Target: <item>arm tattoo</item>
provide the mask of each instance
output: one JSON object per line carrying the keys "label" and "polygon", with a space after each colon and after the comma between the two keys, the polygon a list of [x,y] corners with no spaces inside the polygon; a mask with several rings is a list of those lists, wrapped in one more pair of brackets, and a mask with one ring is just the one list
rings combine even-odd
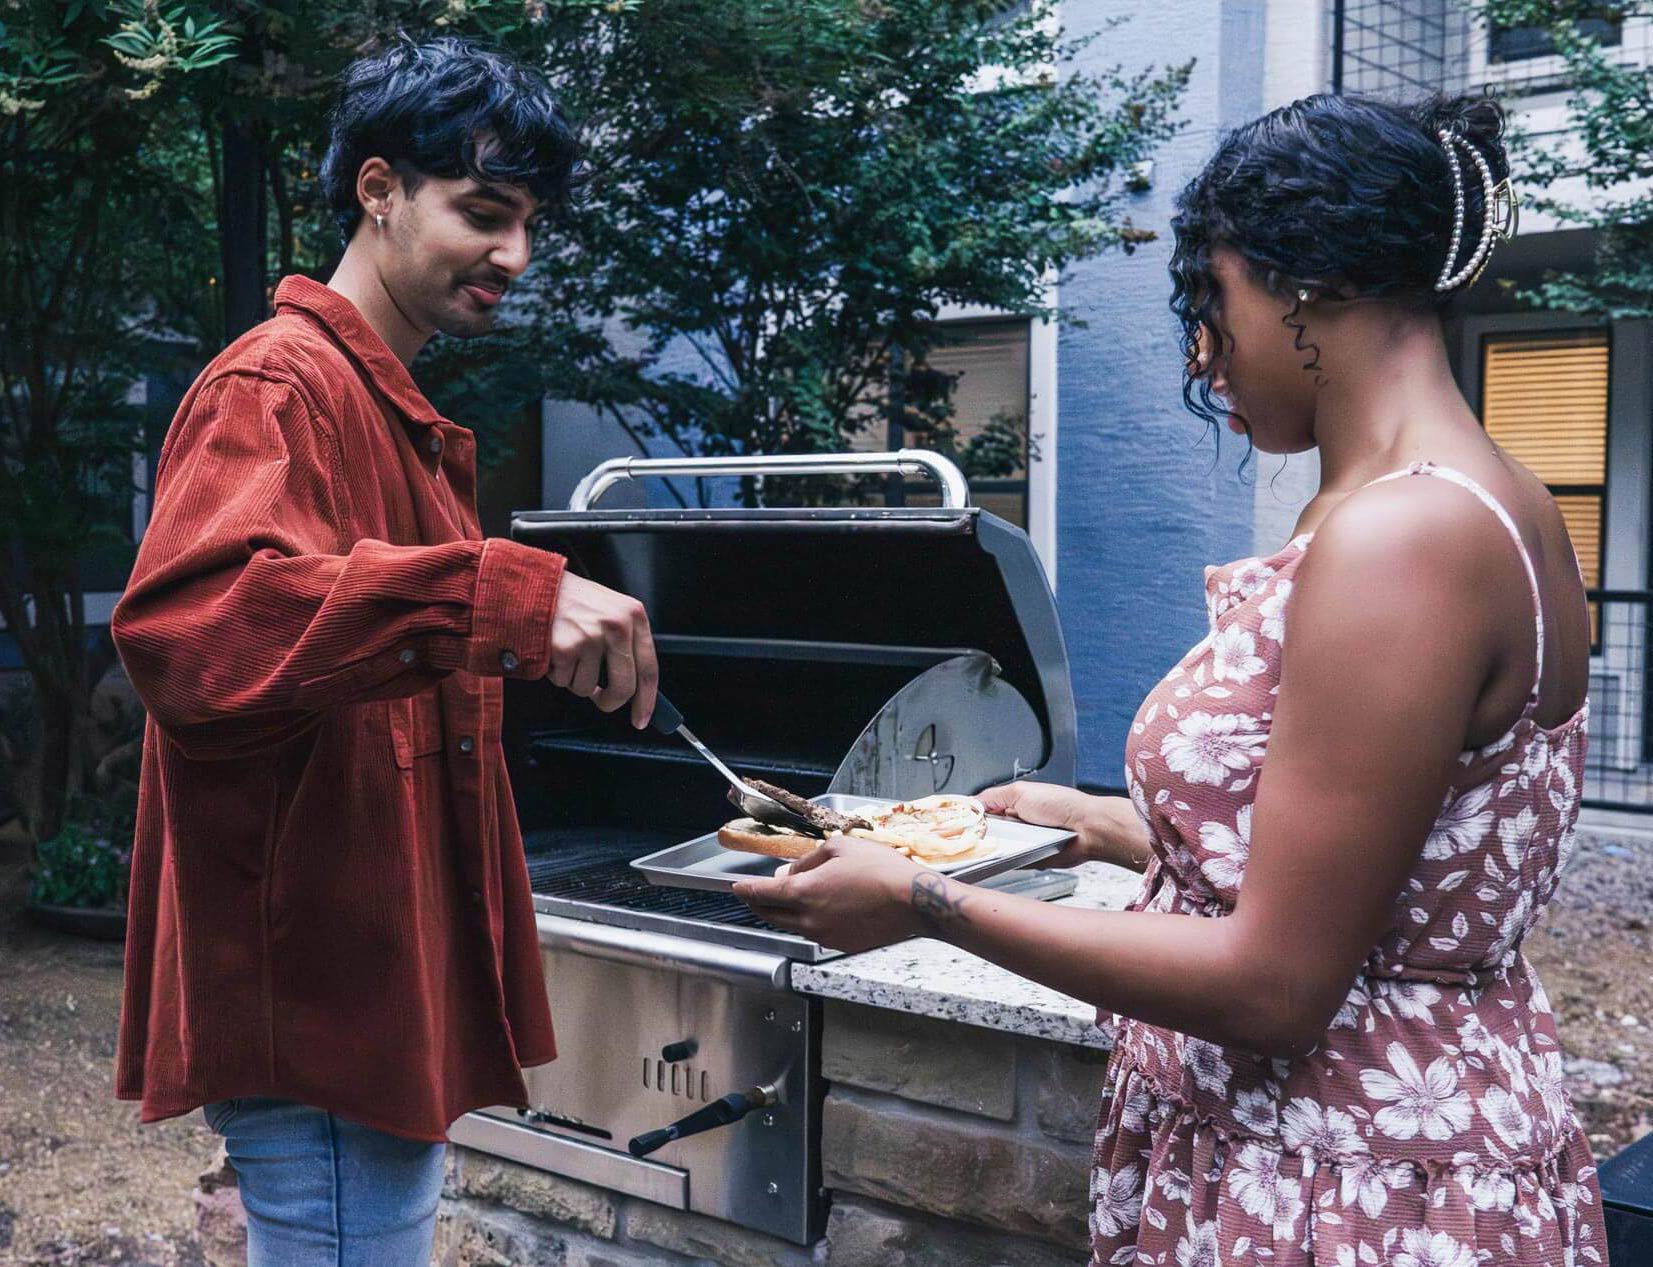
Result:
{"label": "arm tattoo", "polygon": [[962,910],[966,900],[965,896],[949,897],[946,878],[936,874],[927,872],[913,877],[910,894],[911,904],[925,928],[938,937],[948,923],[969,923]]}

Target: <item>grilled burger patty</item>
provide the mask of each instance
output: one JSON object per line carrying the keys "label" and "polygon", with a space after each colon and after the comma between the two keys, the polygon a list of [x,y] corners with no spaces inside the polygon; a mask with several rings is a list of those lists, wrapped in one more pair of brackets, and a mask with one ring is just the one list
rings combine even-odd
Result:
{"label": "grilled burger patty", "polygon": [[[806,819],[823,837],[832,834],[844,833],[853,828],[871,829],[872,824],[860,816],[842,814],[814,803],[783,788],[755,779],[748,778],[744,781],[755,790],[770,797]],[[732,788],[728,798],[737,805],[736,795]]]}

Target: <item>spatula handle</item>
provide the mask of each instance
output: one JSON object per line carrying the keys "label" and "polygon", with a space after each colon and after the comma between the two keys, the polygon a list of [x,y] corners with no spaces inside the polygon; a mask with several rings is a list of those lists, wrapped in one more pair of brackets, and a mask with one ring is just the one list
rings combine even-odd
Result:
{"label": "spatula handle", "polygon": [[655,709],[650,722],[651,727],[660,733],[669,735],[675,733],[683,723],[683,716],[664,694],[657,694]]}

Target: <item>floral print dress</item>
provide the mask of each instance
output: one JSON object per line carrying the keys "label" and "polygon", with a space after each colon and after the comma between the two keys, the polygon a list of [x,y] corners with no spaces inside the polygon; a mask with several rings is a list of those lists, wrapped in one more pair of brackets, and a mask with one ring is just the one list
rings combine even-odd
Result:
{"label": "floral print dress", "polygon": [[[1268,1058],[1121,1017],[1095,1148],[1091,1226],[1094,1263],[1197,1267],[1258,1262],[1283,1267],[1461,1267],[1605,1263],[1606,1251],[1593,1158],[1562,1085],[1561,1055],[1548,1001],[1520,949],[1570,854],[1581,792],[1587,708],[1552,730],[1536,725],[1537,682],[1518,722],[1497,741],[1464,754],[1418,863],[1395,904],[1391,928],[1374,948],[1322,1042],[1301,1059]],[[1232,909],[1246,869],[1253,802],[1268,740],[1293,579],[1311,539],[1304,534],[1273,555],[1206,569],[1210,631],[1150,694],[1135,719],[1127,749],[1127,783],[1155,851],[1136,908],[1218,918]],[[1421,463],[1383,479],[1426,473],[1459,484],[1489,506],[1515,539],[1532,586],[1541,669],[1544,634],[1535,573],[1512,519],[1488,493],[1457,471]]]}

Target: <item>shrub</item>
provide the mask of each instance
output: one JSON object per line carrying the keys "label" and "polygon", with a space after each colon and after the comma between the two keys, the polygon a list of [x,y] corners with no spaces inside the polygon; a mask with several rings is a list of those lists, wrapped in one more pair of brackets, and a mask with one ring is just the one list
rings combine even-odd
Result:
{"label": "shrub", "polygon": [[125,909],[127,899],[131,854],[130,816],[112,808],[81,813],[67,821],[56,836],[37,845],[31,899],[38,904],[85,908]]}

